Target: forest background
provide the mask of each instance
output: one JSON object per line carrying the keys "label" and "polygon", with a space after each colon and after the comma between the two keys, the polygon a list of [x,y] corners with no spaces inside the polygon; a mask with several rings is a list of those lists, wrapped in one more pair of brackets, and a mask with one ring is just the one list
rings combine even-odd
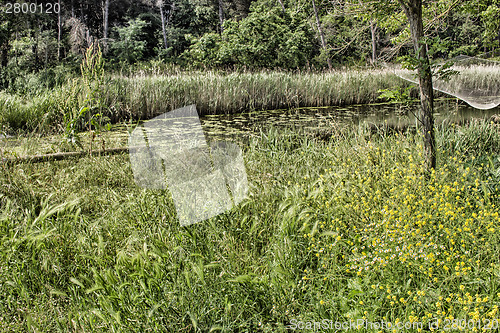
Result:
{"label": "forest background", "polygon": [[[69,77],[80,75],[81,58],[92,42],[98,41],[103,49],[106,70],[126,72],[174,65],[184,69],[203,68],[233,70],[277,69],[294,70],[357,67],[392,61],[412,52],[407,20],[399,6],[391,6],[382,2],[371,2],[332,0],[179,0],[167,1],[143,0],[139,1],[121,0],[59,0],[51,5],[52,13],[47,13],[48,6],[37,5],[37,14],[22,12],[29,6],[19,7],[19,13],[9,13],[5,10],[8,2],[4,2],[0,16],[0,89],[13,93],[25,94],[63,84]],[[448,0],[424,1],[425,32],[428,38],[427,44],[432,58],[447,59],[461,54],[473,56],[486,53],[498,47],[500,42],[500,1],[494,0],[454,1]],[[386,8],[374,10],[373,6]]]}

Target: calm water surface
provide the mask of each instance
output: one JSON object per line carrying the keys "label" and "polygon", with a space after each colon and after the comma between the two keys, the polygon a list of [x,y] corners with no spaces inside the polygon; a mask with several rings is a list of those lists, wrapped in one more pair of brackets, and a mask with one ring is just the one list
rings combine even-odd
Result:
{"label": "calm water surface", "polygon": [[[209,115],[201,118],[202,127],[209,137],[215,136],[217,137],[246,136],[258,133],[271,127],[289,127],[297,129],[316,131],[320,130],[331,129],[335,124],[342,123],[379,125],[386,124],[393,126],[414,126],[418,123],[415,117],[419,110],[419,104],[415,103],[410,106],[391,104],[367,105],[358,105],[346,107],[334,107],[306,108],[282,110],[258,111],[233,115]],[[496,114],[500,114],[500,107],[489,110],[478,110],[462,102],[458,103],[454,100],[436,100],[435,105],[435,120],[437,124],[444,121],[453,123],[462,122],[474,118],[483,118],[487,119]]]}
{"label": "calm water surface", "polygon": [[[346,107],[327,107],[261,111],[250,112],[231,115],[208,115],[200,118],[203,129],[209,140],[222,140],[246,142],[250,136],[256,135],[272,127],[283,128],[287,127],[296,130],[312,132],[318,132],[331,131],[337,124],[359,124],[380,125],[385,124],[398,127],[409,126],[414,126],[418,123],[414,115],[419,112],[419,103],[415,103],[410,106],[391,104],[365,105],[358,105]],[[0,137],[0,148],[4,151],[14,151],[21,156],[30,154],[58,152],[61,148],[61,136],[55,136],[39,138],[21,137],[6,137],[3,133]],[[489,118],[493,115],[500,115],[500,107],[489,110],[480,110],[473,108],[462,102],[458,103],[452,99],[435,101],[435,115],[436,123],[447,122],[462,122],[472,118]],[[116,125],[110,132],[104,132],[103,136],[107,148],[116,147],[126,147],[128,143],[128,134],[135,126]],[[83,132],[81,136],[84,141],[88,141],[88,133]],[[96,149],[100,148],[99,139],[96,143]]]}

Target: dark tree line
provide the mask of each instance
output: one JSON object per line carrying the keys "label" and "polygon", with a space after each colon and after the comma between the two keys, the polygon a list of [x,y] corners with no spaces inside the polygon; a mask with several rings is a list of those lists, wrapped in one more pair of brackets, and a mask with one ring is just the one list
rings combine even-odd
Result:
{"label": "dark tree line", "polygon": [[[197,65],[206,67],[227,66],[298,68],[310,66],[329,68],[340,65],[367,64],[392,58],[396,44],[399,54],[412,52],[411,39],[405,32],[407,20],[397,1],[291,0],[57,0],[60,9],[59,13],[16,14],[0,13],[0,63],[4,82],[7,71],[34,72],[63,63],[73,63],[92,42],[100,42],[109,64],[128,64],[156,59],[182,64]],[[500,4],[495,0],[476,0],[465,2],[450,0],[438,0],[424,4],[423,27],[428,44],[440,44],[431,56],[445,58],[460,54],[472,55],[489,51],[500,46]]]}

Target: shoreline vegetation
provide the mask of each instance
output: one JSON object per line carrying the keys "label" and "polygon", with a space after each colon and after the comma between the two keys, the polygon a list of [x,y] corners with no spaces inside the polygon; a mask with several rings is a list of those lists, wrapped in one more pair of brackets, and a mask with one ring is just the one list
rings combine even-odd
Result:
{"label": "shoreline vegetation", "polygon": [[[346,70],[318,73],[296,73],[280,71],[230,73],[212,72],[179,72],[169,75],[142,74],[128,75],[114,75],[104,74],[99,87],[94,87],[96,94],[93,98],[100,100],[99,113],[113,124],[127,119],[144,120],[186,105],[195,104],[200,115],[233,113],[249,111],[292,108],[298,107],[342,106],[380,102],[381,90],[398,88],[403,89],[411,85],[387,70]],[[45,132],[63,132],[66,120],[74,117],[85,104],[88,97],[82,78],[68,80],[68,84],[37,94],[23,96],[0,93],[0,129],[6,132],[19,130]],[[416,88],[412,94],[416,96]]]}
{"label": "shoreline vegetation", "polygon": [[500,299],[498,281],[500,242],[498,230],[500,219],[500,124],[476,119],[463,125],[437,125],[438,165],[430,177],[425,177],[420,136],[415,132],[396,133],[372,132],[368,126],[342,126],[326,141],[272,128],[251,140],[244,150],[244,158],[251,187],[248,199],[230,211],[187,228],[180,227],[175,215],[175,208],[168,191],[139,189],[134,183],[127,155],[99,156],[37,164],[0,165],[0,225],[2,237],[0,248],[0,331],[88,331],[97,332],[120,331],[201,331],[284,332],[292,322],[328,319],[342,322],[364,318],[372,322],[422,322],[425,327],[437,321],[472,320],[483,327],[498,318]]}

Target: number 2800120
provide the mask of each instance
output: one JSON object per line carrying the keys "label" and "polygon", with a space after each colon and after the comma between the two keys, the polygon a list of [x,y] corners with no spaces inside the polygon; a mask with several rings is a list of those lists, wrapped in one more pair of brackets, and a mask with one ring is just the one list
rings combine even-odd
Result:
{"label": "number 2800120", "polygon": [[2,11],[7,14],[35,14],[39,13],[51,14],[55,13],[56,14],[60,12],[60,7],[59,3],[45,3],[37,4],[36,2],[32,2],[28,3],[26,2],[21,3],[17,2],[8,2],[2,6]]}

